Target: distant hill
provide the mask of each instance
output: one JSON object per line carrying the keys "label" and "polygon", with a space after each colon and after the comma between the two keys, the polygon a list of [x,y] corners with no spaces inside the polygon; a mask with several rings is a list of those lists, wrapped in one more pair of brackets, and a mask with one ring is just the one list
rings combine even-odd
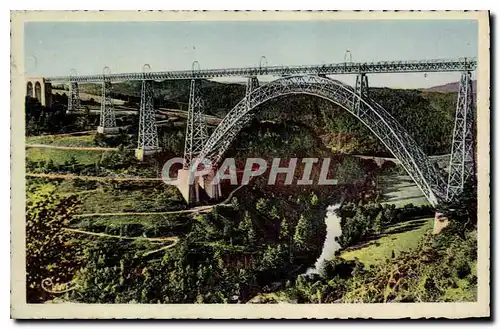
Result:
{"label": "distant hill", "polygon": [[[459,81],[451,83],[435,86],[425,89],[421,91],[427,92],[431,92],[450,93],[454,93],[458,92],[459,86]],[[476,80],[473,80],[472,85],[473,83],[473,91],[475,94],[476,90]]]}

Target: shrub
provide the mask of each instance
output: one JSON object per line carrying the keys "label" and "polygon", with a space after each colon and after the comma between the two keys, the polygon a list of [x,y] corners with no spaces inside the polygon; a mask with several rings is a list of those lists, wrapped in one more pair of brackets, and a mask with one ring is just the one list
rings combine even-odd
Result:
{"label": "shrub", "polygon": [[72,247],[68,236],[62,230],[76,210],[79,205],[78,199],[74,196],[62,197],[55,193],[55,188],[49,184],[29,194],[26,206],[26,264],[27,302],[40,302],[49,297],[42,289],[42,280],[49,279],[56,283],[63,282],[70,279],[75,269],[76,250]]}

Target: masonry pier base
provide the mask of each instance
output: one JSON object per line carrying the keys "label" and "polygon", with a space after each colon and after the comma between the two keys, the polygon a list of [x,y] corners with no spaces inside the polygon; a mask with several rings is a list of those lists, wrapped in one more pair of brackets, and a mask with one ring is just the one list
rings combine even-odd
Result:
{"label": "masonry pier base", "polygon": [[449,219],[443,214],[439,212],[436,212],[435,215],[433,230],[432,234],[433,233],[435,235],[441,233],[441,232],[449,223]]}
{"label": "masonry pier base", "polygon": [[111,135],[118,134],[119,132],[119,127],[106,127],[99,126],[98,125],[97,132],[102,134]]}
{"label": "masonry pier base", "polygon": [[159,148],[136,148],[135,151],[135,156],[138,160],[143,161],[146,156],[149,156],[157,153],[161,151],[160,150]]}
{"label": "masonry pier base", "polygon": [[204,199],[213,200],[218,200],[221,196],[221,187],[219,183],[214,182],[215,175],[215,171],[191,178],[192,182],[190,182],[190,175],[192,175],[188,169],[178,169],[177,183],[177,187],[188,204],[197,203]]}

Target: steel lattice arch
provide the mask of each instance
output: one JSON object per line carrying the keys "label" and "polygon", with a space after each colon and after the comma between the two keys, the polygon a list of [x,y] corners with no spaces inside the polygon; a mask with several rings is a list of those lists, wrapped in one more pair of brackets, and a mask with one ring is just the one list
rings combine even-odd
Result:
{"label": "steel lattice arch", "polygon": [[220,163],[224,154],[251,116],[255,114],[260,105],[274,98],[292,94],[307,94],[323,98],[340,106],[356,117],[374,133],[398,160],[418,186],[430,203],[435,206],[446,198],[446,183],[439,170],[429,159],[415,141],[391,115],[378,104],[356,92],[353,88],[335,80],[314,75],[292,76],[279,79],[264,85],[254,90],[243,99],[230,111],[208,139],[198,156],[198,159],[207,158],[214,164]]}

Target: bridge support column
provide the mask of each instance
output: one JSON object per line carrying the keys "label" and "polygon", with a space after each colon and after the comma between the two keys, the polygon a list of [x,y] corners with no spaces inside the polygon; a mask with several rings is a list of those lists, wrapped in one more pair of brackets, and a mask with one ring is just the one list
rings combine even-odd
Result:
{"label": "bridge support column", "polygon": [[177,183],[177,187],[188,204],[199,202],[203,197],[207,197],[212,200],[218,200],[221,196],[221,188],[219,182],[214,182],[216,171],[214,170],[207,174],[200,176],[196,176],[192,178],[192,182],[190,182],[190,175],[193,175],[189,169],[178,169]]}
{"label": "bridge support column", "polygon": [[184,156],[184,169],[188,169],[201,151],[208,137],[207,127],[206,126],[203,119],[203,112],[204,104],[201,92],[201,80],[192,79],[191,82],[188,109],[188,116],[186,130]]}
{"label": "bridge support column", "polygon": [[68,99],[68,104],[66,113],[71,113],[79,109],[81,105],[81,100],[80,100],[78,83],[75,80],[76,74],[77,76],[76,70],[72,69],[71,71],[70,69],[70,75]]}
{"label": "bridge support column", "polygon": [[109,68],[105,67],[103,71],[103,78],[101,98],[101,104],[100,123],[97,130],[99,133],[106,134],[116,134],[119,130],[116,124],[115,112],[111,95],[112,90],[112,86],[111,82],[109,78]]}
{"label": "bridge support column", "polygon": [[42,106],[49,107],[52,105],[52,83],[48,82],[43,78],[38,78],[32,77],[34,78],[28,78],[26,82],[26,95],[32,98],[36,98]]}
{"label": "bridge support column", "polygon": [[80,108],[81,104],[81,100],[80,100],[78,83],[75,81],[70,81],[69,86],[68,103],[67,112],[65,113],[72,113]]}
{"label": "bridge support column", "polygon": [[198,177],[195,177],[191,185],[189,181],[190,177],[190,169],[179,169],[178,172],[177,181],[177,185],[176,185],[178,189],[181,193],[187,204],[190,204],[198,202],[200,201],[199,192]]}
{"label": "bridge support column", "polygon": [[160,151],[158,137],[155,114],[154,104],[153,81],[144,79],[142,83],[140,113],[139,130],[137,147],[135,153],[136,158],[142,161],[144,157],[156,153]]}
{"label": "bridge support column", "polygon": [[360,117],[364,115],[365,114],[365,110],[362,102],[361,103],[361,98],[367,99],[368,99],[368,78],[366,74],[365,73],[361,73],[356,76],[356,78],[355,93],[361,96],[362,97],[357,99],[358,100],[353,100],[354,104],[353,103],[353,108],[357,116]]}
{"label": "bridge support column", "polygon": [[475,103],[472,86],[471,71],[464,71],[461,76],[455,118],[451,156],[450,160],[448,181],[446,198],[448,202],[459,195],[463,190],[465,183],[475,178]]}
{"label": "bridge support column", "polygon": [[220,197],[222,193],[221,192],[221,187],[219,183],[214,181],[215,179],[216,171],[212,170],[209,174],[199,177],[199,183],[200,187],[204,190],[208,197],[213,200],[218,200]]}
{"label": "bridge support column", "polygon": [[255,89],[259,87],[259,81],[257,77],[253,76],[252,77],[248,77],[247,80],[246,87],[245,96],[247,99],[247,103],[248,101],[248,97]]}
{"label": "bridge support column", "polygon": [[[259,88],[259,81],[257,77],[253,76],[247,78],[245,94],[246,106],[246,110],[248,110],[252,107],[250,95],[255,89]],[[253,113],[250,113],[243,116],[242,120],[240,120],[239,125],[244,126],[251,120],[254,115]]]}

